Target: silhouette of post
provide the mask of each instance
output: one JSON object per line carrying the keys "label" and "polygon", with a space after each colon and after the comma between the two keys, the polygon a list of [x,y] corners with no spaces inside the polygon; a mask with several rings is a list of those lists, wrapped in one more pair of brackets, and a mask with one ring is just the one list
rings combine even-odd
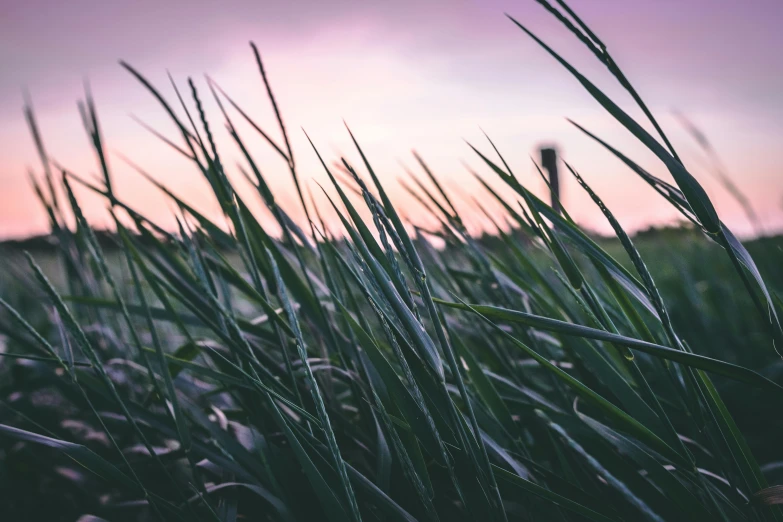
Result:
{"label": "silhouette of post", "polygon": [[543,168],[547,171],[549,183],[551,190],[550,199],[551,197],[551,206],[555,212],[559,213],[561,212],[560,203],[560,189],[557,162],[557,152],[555,148],[549,147],[540,148],[541,162]]}

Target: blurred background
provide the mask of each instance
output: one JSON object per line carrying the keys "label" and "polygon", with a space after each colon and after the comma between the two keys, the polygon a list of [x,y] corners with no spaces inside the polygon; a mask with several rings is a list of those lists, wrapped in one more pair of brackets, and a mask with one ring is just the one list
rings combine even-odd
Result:
{"label": "blurred background", "polygon": [[[166,72],[187,92],[187,77],[193,77],[204,102],[225,164],[242,183],[233,161],[240,156],[225,130],[203,76],[207,73],[262,126],[277,138],[276,126],[248,41],[257,43],[290,134],[299,172],[306,179],[324,180],[323,172],[299,127],[304,128],[329,160],[354,154],[342,122],[345,118],[402,210],[415,218],[416,204],[394,180],[418,168],[410,150],[415,149],[455,193],[483,196],[463,163],[484,171],[463,140],[485,148],[482,129],[492,138],[526,184],[541,194],[547,193],[530,160],[542,144],[552,144],[584,176],[629,231],[675,223],[675,210],[611,155],[565,121],[572,118],[662,178],[671,179],[661,166],[583,90],[573,78],[503,15],[505,11],[527,25],[635,116],[637,109],[598,62],[535,2],[399,0],[395,2],[303,1],[150,1],[122,2],[36,0],[2,3],[0,16],[0,240],[47,232],[47,221],[34,196],[27,173],[30,168],[40,176],[41,168],[22,111],[25,90],[30,94],[49,155],[71,171],[88,177],[99,170],[77,109],[87,79],[95,98],[117,191],[129,205],[173,228],[172,208],[165,198],[114,153],[124,154],[202,212],[216,216],[219,210],[199,173],[188,162],[137,123],[134,116],[174,140],[177,131],[161,107],[117,62],[125,59],[158,86],[171,102],[176,100]],[[780,146],[783,135],[783,61],[778,54],[783,47],[783,4],[777,0],[699,0],[640,2],[574,0],[573,7],[601,37],[671,137],[681,156],[705,187],[725,222],[742,237],[756,233],[742,208],[718,180],[708,158],[674,115],[678,110],[700,129],[719,153],[725,171],[748,198],[766,234],[783,231],[783,169]],[[302,217],[285,164],[237,116],[236,123],[282,203],[294,217]],[[579,223],[601,234],[611,231],[602,216],[577,185],[561,171],[563,203]],[[97,225],[109,222],[103,203],[79,191],[88,218]],[[468,226],[478,231],[486,225],[478,218]],[[320,188],[306,180],[318,201]]]}

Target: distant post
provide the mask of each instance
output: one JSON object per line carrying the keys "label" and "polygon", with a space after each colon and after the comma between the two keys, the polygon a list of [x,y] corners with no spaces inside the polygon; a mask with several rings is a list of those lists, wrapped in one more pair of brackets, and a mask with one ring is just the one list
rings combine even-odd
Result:
{"label": "distant post", "polygon": [[541,162],[543,168],[547,171],[549,183],[551,190],[550,199],[551,197],[551,206],[556,213],[561,213],[560,200],[560,189],[557,162],[557,152],[555,148],[549,147],[540,148]]}

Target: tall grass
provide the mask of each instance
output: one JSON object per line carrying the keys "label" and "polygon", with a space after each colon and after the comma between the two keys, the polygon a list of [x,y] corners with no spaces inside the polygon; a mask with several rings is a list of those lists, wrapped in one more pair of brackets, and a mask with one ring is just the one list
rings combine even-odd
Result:
{"label": "tall grass", "polygon": [[[0,330],[8,339],[3,361],[13,366],[2,395],[0,478],[11,519],[71,520],[82,514],[112,520],[400,520],[651,520],[783,520],[780,491],[767,481],[781,475],[781,373],[776,348],[781,344],[779,254],[769,245],[758,248],[768,265],[761,268],[721,220],[702,187],[682,163],[657,121],[596,35],[563,2],[539,2],[594,54],[638,105],[647,122],[634,119],[522,24],[510,19],[558,62],[668,169],[675,184],[660,180],[590,131],[573,123],[666,198],[693,226],[687,237],[640,249],[572,164],[565,166],[601,210],[618,238],[609,248],[523,187],[493,143],[469,145],[487,167],[477,177],[507,212],[494,240],[471,238],[449,192],[418,157],[429,182],[411,189],[442,227],[428,233],[403,220],[352,133],[361,164],[340,158],[340,182],[316,149],[300,152],[318,155],[337,195],[326,209],[308,205],[285,126],[257,50],[252,47],[279,129],[267,133],[210,79],[210,89],[257,193],[238,193],[228,177],[213,135],[216,125],[204,114],[202,94],[191,80],[177,110],[133,66],[122,64],[156,98],[177,127],[178,137],[160,137],[188,159],[208,182],[224,216],[218,221],[201,214],[158,181],[154,182],[178,207],[178,232],[167,231],[126,204],[114,190],[96,109],[88,92],[80,111],[101,166],[102,180],[90,181],[49,161],[32,110],[25,109],[43,164],[44,178],[33,185],[49,218],[64,278],[52,285],[33,255],[0,301]],[[301,229],[280,205],[231,118],[246,119],[288,167],[308,221]],[[115,244],[108,249],[84,217],[72,187],[76,184],[104,197],[116,222]],[[258,197],[271,212],[283,234],[275,238],[249,209],[248,199]],[[343,228],[338,238],[327,229],[321,216],[336,213]],[[761,273],[773,273],[773,286],[768,289]],[[191,114],[183,100],[189,95],[197,110]],[[503,189],[492,189],[491,177],[503,181]]]}

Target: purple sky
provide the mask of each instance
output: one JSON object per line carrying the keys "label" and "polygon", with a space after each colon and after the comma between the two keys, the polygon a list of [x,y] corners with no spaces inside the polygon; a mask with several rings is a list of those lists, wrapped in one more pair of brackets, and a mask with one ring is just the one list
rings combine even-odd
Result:
{"label": "purple sky", "polygon": [[[175,100],[166,76],[167,68],[183,89],[192,75],[206,104],[225,164],[232,167],[238,154],[226,134],[202,75],[207,72],[272,134],[277,130],[247,43],[253,39],[260,49],[290,133],[300,173],[315,194],[325,178],[299,127],[304,127],[327,158],[336,159],[340,153],[356,159],[341,121],[349,123],[394,197],[414,221],[421,212],[395,181],[405,173],[399,162],[415,167],[409,150],[416,149],[445,183],[459,193],[487,200],[462,165],[463,160],[491,178],[462,140],[487,149],[479,126],[493,138],[521,179],[539,194],[544,189],[528,158],[541,142],[557,142],[562,151],[629,229],[670,222],[677,216],[668,204],[601,148],[570,126],[564,118],[570,116],[667,180],[662,167],[593,101],[572,77],[502,15],[506,11],[542,37],[623,106],[638,114],[605,70],[533,0],[513,1],[238,1],[210,2],[187,0],[117,2],[31,0],[0,5],[0,238],[45,231],[46,217],[35,201],[26,174],[28,166],[41,170],[22,115],[22,90],[29,89],[50,155],[72,171],[90,176],[98,168],[77,111],[76,101],[83,96],[83,79],[89,78],[109,151],[125,154],[202,211],[217,210],[195,168],[129,118],[132,113],[174,139],[174,128],[156,102],[116,61],[124,58]],[[750,198],[767,231],[783,231],[783,58],[783,3],[778,0],[634,0],[572,0],[572,7],[593,27],[666,128],[682,156],[716,202],[721,217],[741,235],[751,230],[740,208],[702,167],[702,153],[671,116],[676,107],[702,128],[718,150],[733,179]],[[114,155],[110,159],[117,191],[125,201],[164,224],[171,224],[172,205]],[[249,129],[239,127],[283,203],[297,216],[292,187],[283,165]],[[571,179],[566,181],[564,202],[577,220],[596,230],[609,230],[599,212]],[[107,222],[103,202],[80,192],[88,216],[97,223]]]}

